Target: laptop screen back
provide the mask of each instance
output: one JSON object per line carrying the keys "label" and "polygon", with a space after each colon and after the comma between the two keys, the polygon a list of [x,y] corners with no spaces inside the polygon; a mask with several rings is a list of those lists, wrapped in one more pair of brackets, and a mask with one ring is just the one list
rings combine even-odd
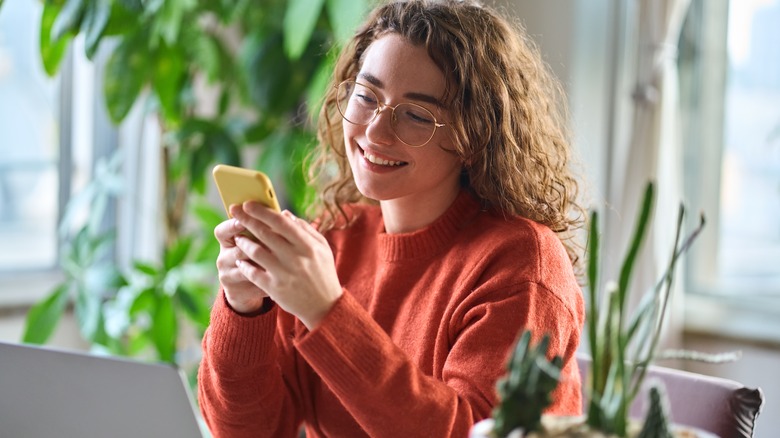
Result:
{"label": "laptop screen back", "polygon": [[147,363],[23,345],[0,343],[0,436],[21,437],[174,437],[190,438],[202,436],[190,395],[181,371],[169,365]]}

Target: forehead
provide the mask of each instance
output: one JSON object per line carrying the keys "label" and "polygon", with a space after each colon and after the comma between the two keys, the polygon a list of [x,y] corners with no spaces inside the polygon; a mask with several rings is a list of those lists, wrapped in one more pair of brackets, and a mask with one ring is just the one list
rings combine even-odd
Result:
{"label": "forehead", "polygon": [[444,75],[428,54],[424,46],[415,46],[405,38],[399,35],[390,33],[379,38],[369,46],[364,54],[358,78],[359,81],[362,76],[371,76],[377,79],[381,84],[381,88],[390,91],[402,93],[417,93],[430,95],[441,101],[444,95],[446,84]]}

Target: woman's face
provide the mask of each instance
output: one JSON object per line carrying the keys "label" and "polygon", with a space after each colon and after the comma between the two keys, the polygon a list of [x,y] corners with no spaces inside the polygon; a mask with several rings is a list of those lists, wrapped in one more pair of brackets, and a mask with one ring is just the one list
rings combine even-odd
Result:
{"label": "woman's face", "polygon": [[[343,121],[346,151],[357,188],[367,198],[381,201],[400,200],[408,201],[417,208],[424,208],[432,202],[438,204],[444,199],[453,200],[457,194],[462,161],[454,154],[444,150],[453,150],[449,126],[437,128],[431,140],[423,147],[410,147],[397,138],[391,125],[392,110],[386,107],[368,125],[362,126]],[[373,42],[365,52],[362,67],[355,80],[373,89],[381,103],[393,106],[403,103],[415,103],[427,109],[435,116],[437,123],[447,123],[451,120],[450,113],[436,104],[442,101],[445,90],[445,77],[428,55],[425,48],[414,46],[398,34],[388,34]]]}

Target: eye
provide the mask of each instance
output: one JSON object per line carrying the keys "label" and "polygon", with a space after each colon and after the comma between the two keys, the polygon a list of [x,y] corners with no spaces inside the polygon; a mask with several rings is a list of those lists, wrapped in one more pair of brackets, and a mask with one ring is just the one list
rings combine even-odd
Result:
{"label": "eye", "polygon": [[357,84],[352,94],[352,98],[357,102],[355,103],[365,106],[377,106],[377,98],[373,91],[361,85]]}
{"label": "eye", "polygon": [[418,107],[414,105],[400,105],[397,109],[403,119],[408,122],[418,125],[431,125],[435,123],[432,114],[427,110],[421,107]]}
{"label": "eye", "polygon": [[369,93],[360,93],[356,91],[355,96],[355,98],[365,103],[372,103],[372,104],[376,103],[376,99]]}

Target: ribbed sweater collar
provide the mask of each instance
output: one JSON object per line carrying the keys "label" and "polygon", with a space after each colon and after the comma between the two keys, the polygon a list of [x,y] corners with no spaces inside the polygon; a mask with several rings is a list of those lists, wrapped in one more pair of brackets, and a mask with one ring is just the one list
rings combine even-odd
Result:
{"label": "ribbed sweater collar", "polygon": [[[460,229],[473,219],[480,211],[479,203],[466,191],[461,191],[458,196],[443,214],[432,223],[421,229],[408,233],[388,234],[383,231],[379,234],[378,243],[379,253],[384,261],[398,261],[406,259],[418,259],[430,257],[452,241]],[[384,230],[384,222],[380,221],[380,229]]]}

